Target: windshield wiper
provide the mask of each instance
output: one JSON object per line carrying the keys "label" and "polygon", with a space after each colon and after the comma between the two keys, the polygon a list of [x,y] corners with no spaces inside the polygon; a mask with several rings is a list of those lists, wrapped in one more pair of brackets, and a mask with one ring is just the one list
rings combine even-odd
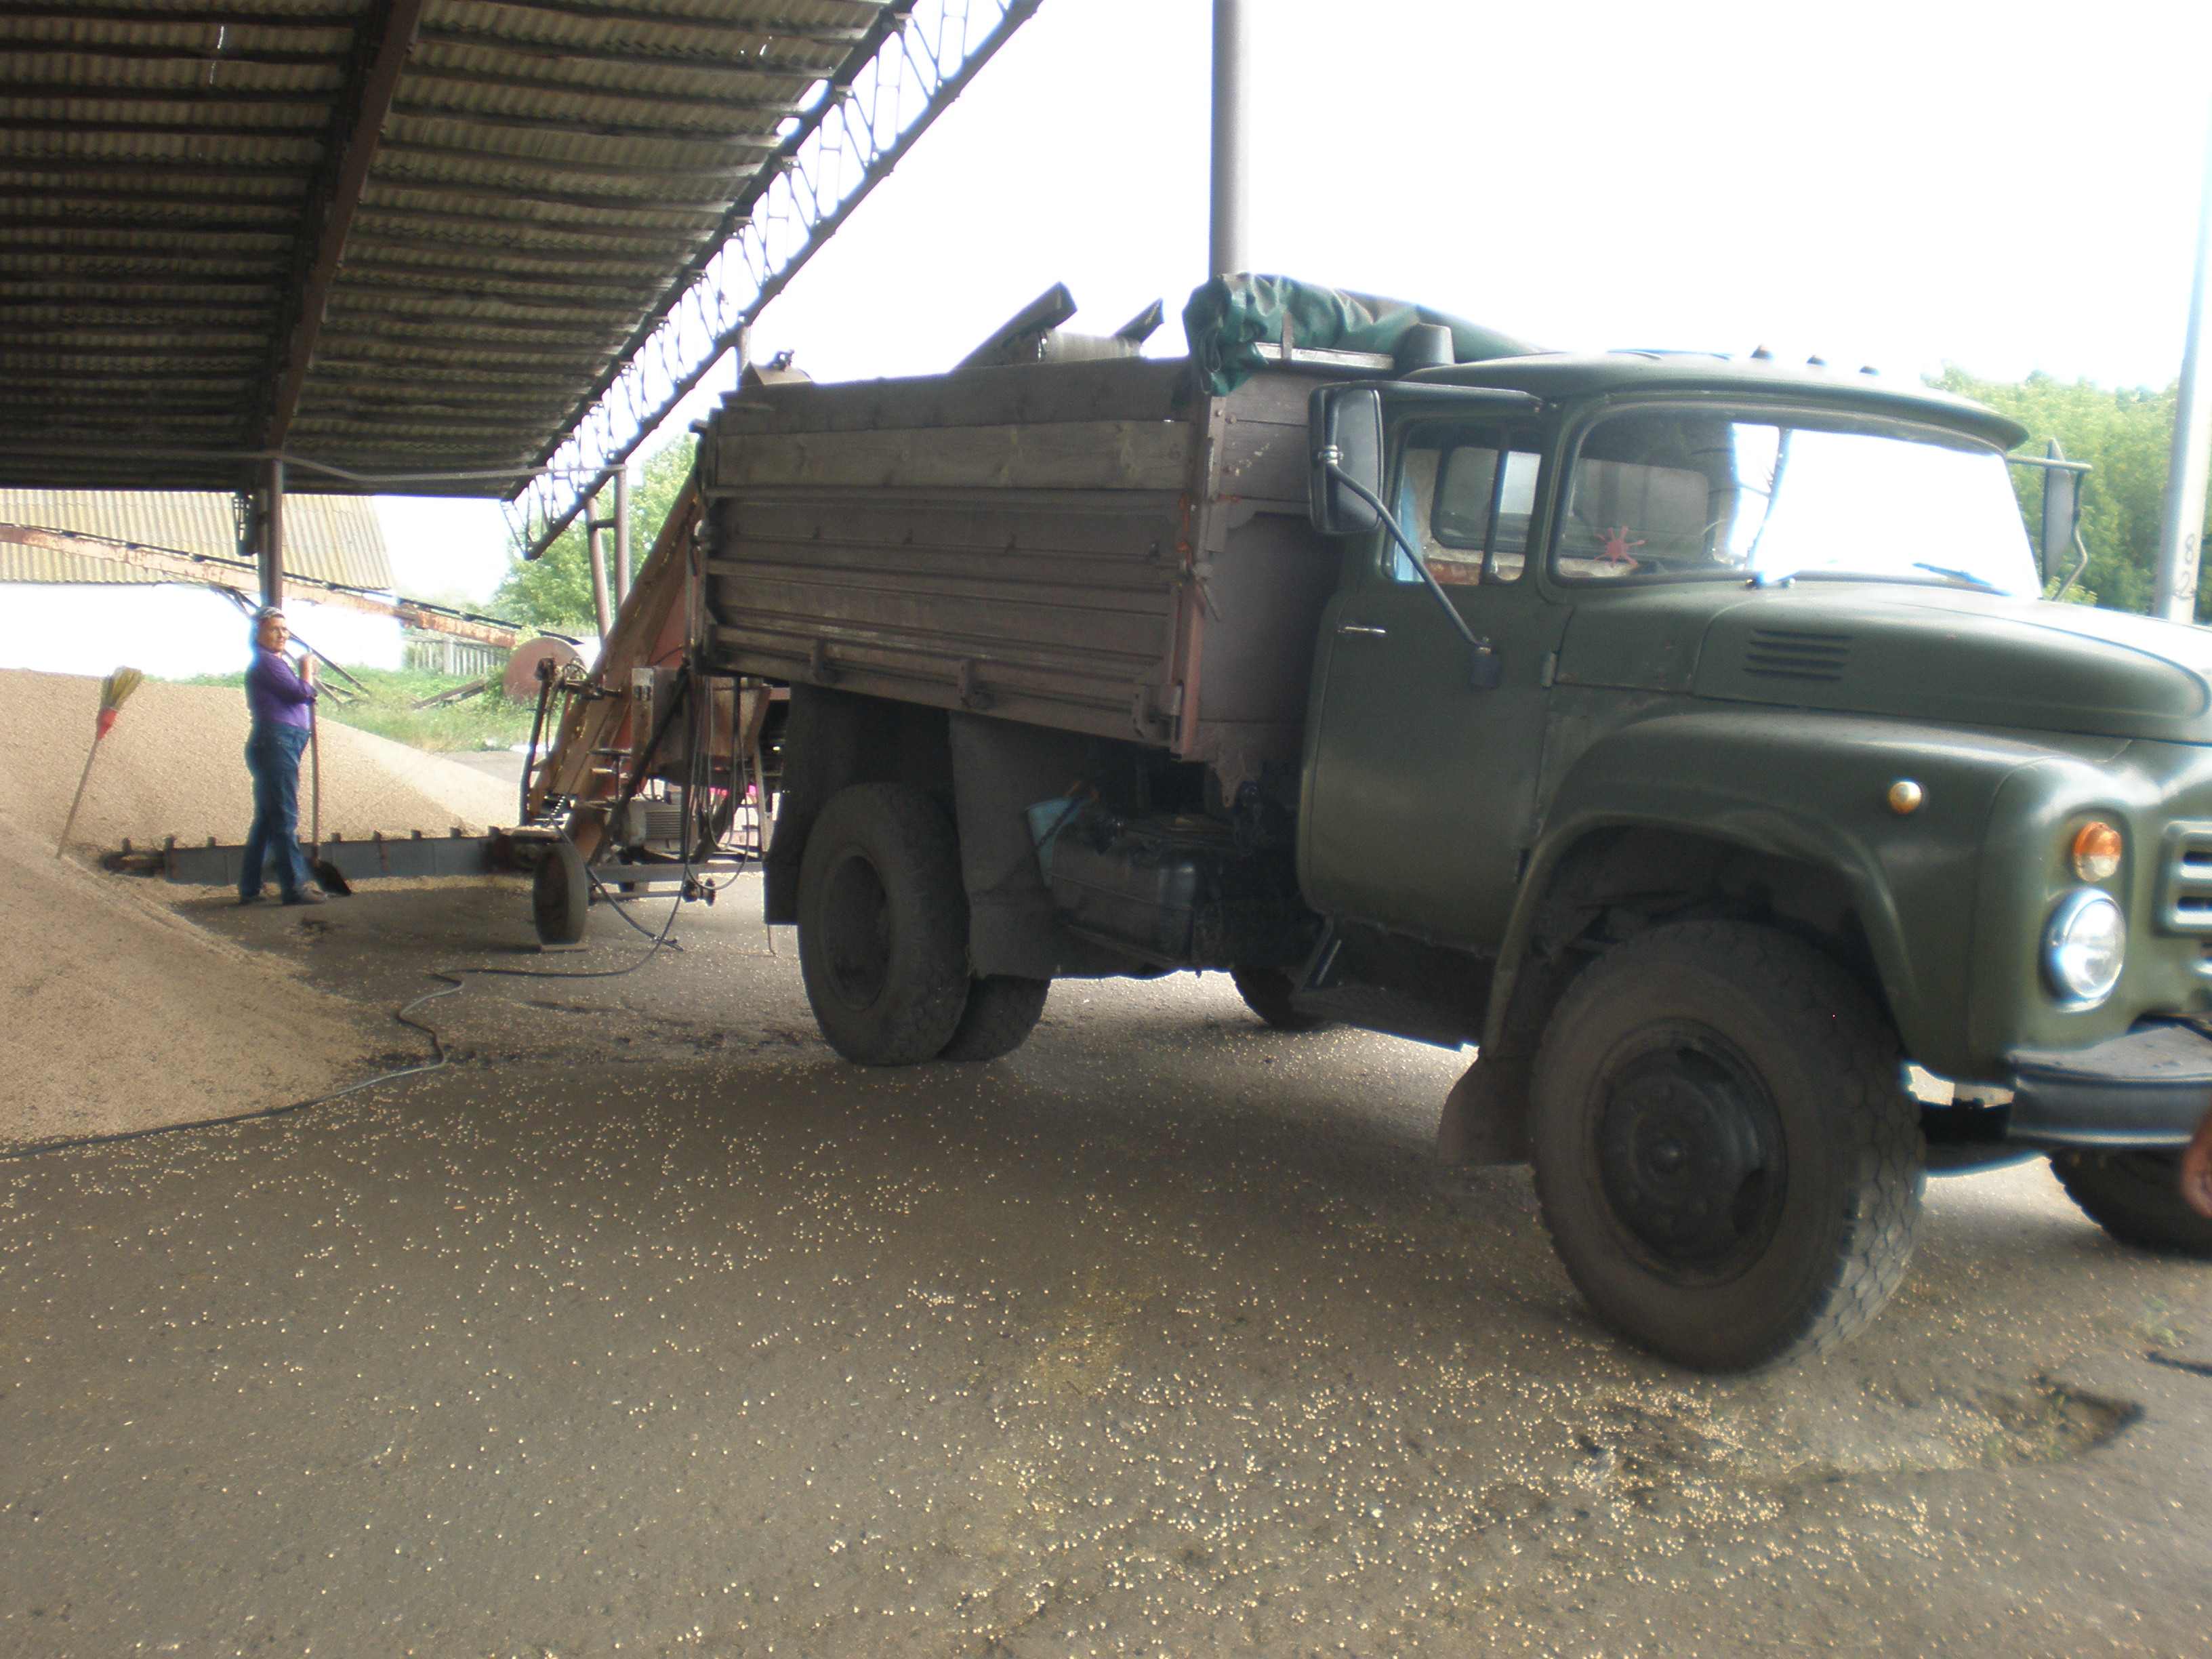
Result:
{"label": "windshield wiper", "polygon": [[1940,567],[1927,562],[1915,562],[1912,568],[1955,580],[1983,591],[2003,595],[2008,590],[1967,570]]}

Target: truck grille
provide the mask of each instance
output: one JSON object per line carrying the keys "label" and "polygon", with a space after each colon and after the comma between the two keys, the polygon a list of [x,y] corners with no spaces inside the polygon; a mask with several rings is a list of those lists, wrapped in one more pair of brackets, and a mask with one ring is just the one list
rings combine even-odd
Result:
{"label": "truck grille", "polygon": [[1761,628],[1753,629],[1744,657],[1744,672],[1749,675],[1828,682],[1840,679],[1846,666],[1851,635],[1841,634]]}
{"label": "truck grille", "polygon": [[2160,926],[2170,931],[2185,933],[2212,933],[2212,823],[2183,822],[2169,825],[2166,835],[2157,914]]}

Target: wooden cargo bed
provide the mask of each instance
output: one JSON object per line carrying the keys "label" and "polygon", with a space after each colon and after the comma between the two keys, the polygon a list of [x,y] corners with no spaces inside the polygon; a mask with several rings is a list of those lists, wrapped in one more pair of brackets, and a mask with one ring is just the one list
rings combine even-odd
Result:
{"label": "wooden cargo bed", "polygon": [[1133,359],[977,369],[915,380],[757,387],[725,401],[702,443],[699,477],[708,508],[706,637],[716,667],[1156,744],[1213,766],[1230,790],[1269,761],[1297,761],[1319,612],[1335,580],[1335,551],[1305,525],[1306,397],[1324,374],[1307,370],[1263,373],[1225,398],[1194,393],[1185,362]]}

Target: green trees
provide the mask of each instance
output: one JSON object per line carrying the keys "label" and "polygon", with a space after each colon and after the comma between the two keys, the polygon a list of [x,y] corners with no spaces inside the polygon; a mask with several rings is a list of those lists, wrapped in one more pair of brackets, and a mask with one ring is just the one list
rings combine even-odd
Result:
{"label": "green trees", "polygon": [[[2149,609],[2170,451],[2176,390],[2102,387],[2085,380],[2067,384],[2039,371],[2019,383],[1980,380],[1952,365],[1929,384],[1984,402],[2027,426],[2032,437],[2016,453],[2042,454],[2046,440],[2057,436],[2068,458],[2093,464],[2081,499],[2081,531],[2090,557],[2081,583],[2106,607],[2142,612]],[[2027,468],[2013,471],[2032,533],[2040,535],[2041,480]],[[2198,615],[2212,605],[2212,565],[2199,572]]]}
{"label": "green trees", "polygon": [[[554,631],[589,633],[596,630],[587,546],[580,514],[538,561],[525,562],[513,549],[509,570],[495,593],[490,606],[495,614]],[[692,465],[696,439],[688,434],[647,456],[629,500],[634,557],[641,564],[650,551]],[[611,489],[602,499],[605,506],[611,507]]]}

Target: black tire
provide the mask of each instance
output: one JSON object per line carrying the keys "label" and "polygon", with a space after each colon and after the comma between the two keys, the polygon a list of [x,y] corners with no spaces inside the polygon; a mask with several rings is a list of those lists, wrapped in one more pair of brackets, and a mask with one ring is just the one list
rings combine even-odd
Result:
{"label": "black tire", "polygon": [[933,798],[908,785],[874,783],[851,786],[830,798],[811,830],[801,865],[798,906],[801,967],[809,1000],[824,1038],[841,1055],[865,1065],[905,1065],[933,1058],[952,1040],[968,1002],[967,908],[953,825]]}
{"label": "black tire", "polygon": [[2154,1251],[2212,1260],[2212,1221],[2190,1207],[2179,1191],[2180,1154],[2177,1152],[2100,1152],[2070,1150],[2053,1155],[2051,1168],[2070,1198],[2111,1236],[2127,1244]]}
{"label": "black tire", "polygon": [[1042,1017],[1052,981],[1012,975],[992,975],[971,980],[965,1010],[953,1035],[938,1057],[951,1061],[983,1061],[1000,1057],[1022,1046]]}
{"label": "black tire", "polygon": [[1290,1000],[1295,985],[1291,975],[1280,968],[1239,968],[1232,969],[1231,977],[1237,991],[1249,1010],[1272,1030],[1292,1033],[1307,1032],[1321,1029],[1330,1023],[1323,1018],[1295,1010]]}
{"label": "black tire", "polygon": [[542,945],[572,945],[582,942],[590,896],[590,884],[584,861],[573,844],[563,838],[545,849],[533,876],[532,913],[538,938]]}
{"label": "black tire", "polygon": [[1844,1340],[1869,1323],[1901,1282],[1912,1250],[1925,1176],[1917,1108],[1900,1090],[1895,1039],[1868,998],[1840,968],[1805,945],[1770,929],[1731,922],[1687,922],[1656,928],[1614,948],[1572,981],[1548,1023],[1536,1063],[1529,1123],[1537,1188],[1555,1248],[1590,1307],[1607,1323],[1667,1358],[1708,1371],[1741,1371],[1778,1364]]}

